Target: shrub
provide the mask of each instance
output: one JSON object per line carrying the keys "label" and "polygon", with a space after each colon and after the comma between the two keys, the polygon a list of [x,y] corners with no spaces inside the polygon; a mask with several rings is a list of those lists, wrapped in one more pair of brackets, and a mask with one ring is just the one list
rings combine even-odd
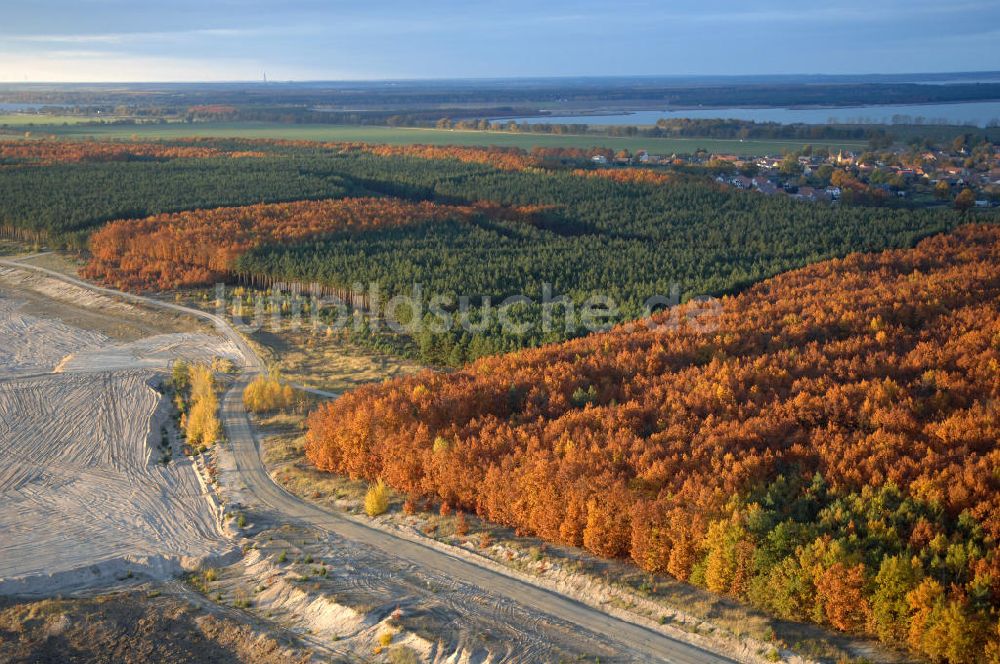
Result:
{"label": "shrub", "polygon": [[417,664],[420,660],[418,654],[411,648],[404,646],[399,646],[392,649],[388,654],[388,661],[392,664]]}
{"label": "shrub", "polygon": [[384,513],[389,509],[389,489],[383,480],[379,479],[376,484],[371,486],[365,496],[364,508],[366,513],[369,517],[375,517]]}

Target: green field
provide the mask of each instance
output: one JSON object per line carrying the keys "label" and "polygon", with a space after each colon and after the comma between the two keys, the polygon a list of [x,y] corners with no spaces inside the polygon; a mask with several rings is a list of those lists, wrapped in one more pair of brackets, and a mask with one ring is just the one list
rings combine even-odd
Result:
{"label": "green field", "polygon": [[34,130],[36,127],[48,132],[65,124],[80,124],[94,121],[93,117],[67,115],[42,115],[26,113],[16,113],[4,114],[0,113],[0,127],[5,125]]}
{"label": "green field", "polygon": [[[350,141],[393,144],[484,145],[509,146],[529,149],[534,146],[553,147],[605,147],[632,151],[647,150],[653,154],[692,153],[700,148],[713,152],[732,153],[749,156],[778,154],[799,148],[806,143],[802,141],[681,138],[657,139],[634,137],[614,137],[571,135],[519,134],[514,133],[369,126],[323,125],[305,125],[247,122],[224,122],[220,123],[180,123],[137,125],[39,125],[30,128],[34,136],[49,134],[70,138],[101,137],[125,139],[171,139],[196,136],[207,137],[272,138],[326,141]],[[813,142],[814,147],[857,150],[866,148],[863,141]],[[0,115],[0,127],[12,117],[32,117]]]}

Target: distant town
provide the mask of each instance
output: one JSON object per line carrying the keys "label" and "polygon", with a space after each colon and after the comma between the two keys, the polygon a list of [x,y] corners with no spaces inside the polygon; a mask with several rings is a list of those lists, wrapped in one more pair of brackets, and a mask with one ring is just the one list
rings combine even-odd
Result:
{"label": "distant town", "polygon": [[805,147],[801,150],[780,155],[749,157],[700,151],[690,156],[656,155],[643,151],[632,154],[624,150],[611,155],[604,151],[590,156],[593,164],[648,165],[665,165],[677,168],[695,168],[711,172],[718,183],[743,190],[751,190],[767,195],[787,195],[801,200],[858,204],[883,204],[900,198],[914,205],[952,205],[964,209],[975,207],[986,208],[1000,205],[1000,147],[988,142],[970,145],[960,136],[949,148],[913,148],[874,150],[860,153]]}

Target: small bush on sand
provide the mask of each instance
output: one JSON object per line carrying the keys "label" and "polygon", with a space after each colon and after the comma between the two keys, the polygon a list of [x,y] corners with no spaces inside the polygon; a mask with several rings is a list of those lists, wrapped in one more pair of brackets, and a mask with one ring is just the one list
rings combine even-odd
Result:
{"label": "small bush on sand", "polygon": [[419,660],[419,657],[416,651],[406,646],[397,646],[388,653],[388,661],[392,664],[418,664]]}
{"label": "small bush on sand", "polygon": [[389,488],[381,479],[375,484],[370,487],[365,497],[364,507],[366,514],[370,517],[374,517],[383,514],[388,510],[389,504]]}

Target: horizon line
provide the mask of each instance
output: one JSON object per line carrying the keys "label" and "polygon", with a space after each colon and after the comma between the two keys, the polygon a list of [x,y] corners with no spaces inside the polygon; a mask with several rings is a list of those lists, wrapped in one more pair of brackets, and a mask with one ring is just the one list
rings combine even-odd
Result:
{"label": "horizon line", "polygon": [[259,79],[215,79],[193,80],[180,79],[113,81],[19,80],[0,80],[0,85],[145,85],[157,84],[178,85],[228,84],[280,85],[285,84],[437,82],[498,82],[580,80],[653,79],[678,79],[701,80],[720,79],[811,78],[894,77],[994,75],[1000,77],[1000,70],[968,70],[950,71],[875,72],[838,73],[804,72],[753,74],[587,74],[565,75],[501,76],[490,77],[476,76],[430,77],[343,78],[337,79],[310,78],[298,79],[273,78],[265,80]]}

